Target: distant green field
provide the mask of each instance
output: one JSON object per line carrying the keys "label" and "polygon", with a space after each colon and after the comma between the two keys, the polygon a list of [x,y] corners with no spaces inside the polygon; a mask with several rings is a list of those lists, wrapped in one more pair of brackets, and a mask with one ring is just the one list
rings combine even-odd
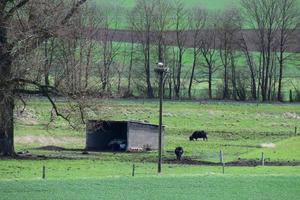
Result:
{"label": "distant green field", "polygon": [[[184,2],[187,7],[201,6],[205,7],[209,9],[216,10],[223,9],[227,7],[239,6],[240,0],[182,0],[182,2]],[[120,5],[126,7],[133,7],[135,4],[136,0],[110,0],[109,3],[109,4],[114,5]],[[107,4],[109,2],[106,0],[92,0],[92,2],[97,4],[99,5],[103,5],[103,3]],[[300,0],[296,0],[299,2],[300,4]]]}
{"label": "distant green field", "polygon": [[[240,1],[238,0],[185,0],[181,2],[183,2],[185,3],[187,7],[192,7],[197,5],[206,7],[210,9],[222,9],[227,6],[231,6],[235,3]],[[133,7],[135,4],[136,0],[111,0],[109,3],[109,4],[114,5],[120,5],[126,7]],[[103,4],[103,3],[107,4],[107,1],[105,0],[93,0],[93,2],[99,5]]]}
{"label": "distant green field", "polygon": [[12,200],[17,199],[31,200],[40,199],[68,199],[72,200],[97,199],[123,200],[127,199],[134,200],[142,199],[147,200],[160,199],[171,200],[213,199],[218,200],[222,199],[227,200],[248,200],[265,199],[280,200],[284,199],[295,200],[299,199],[300,193],[300,176],[253,176],[209,176],[179,177],[154,177],[132,178],[117,178],[95,179],[63,180],[50,180],[44,181],[38,180],[16,181],[0,181],[0,191],[1,199],[8,199]]}

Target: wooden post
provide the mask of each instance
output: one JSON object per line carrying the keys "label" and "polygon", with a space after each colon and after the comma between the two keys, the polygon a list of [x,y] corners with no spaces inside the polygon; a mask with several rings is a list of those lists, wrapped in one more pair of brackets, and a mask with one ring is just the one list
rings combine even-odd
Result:
{"label": "wooden post", "polygon": [[295,126],[295,136],[297,136],[297,126]]}
{"label": "wooden post", "polygon": [[160,101],[159,118],[159,152],[158,169],[158,173],[161,173],[162,157],[162,114],[163,110],[162,112],[163,96],[163,72],[161,72],[160,77],[160,83],[159,81],[160,86],[158,87],[160,87],[159,91]]}
{"label": "wooden post", "polygon": [[265,164],[264,152],[262,152],[261,157],[261,165],[264,166]]}
{"label": "wooden post", "polygon": [[133,166],[132,171],[132,177],[136,176],[135,175],[135,164],[133,164],[132,168]]}
{"label": "wooden post", "polygon": [[42,179],[45,179],[46,175],[46,170],[45,166],[43,166],[42,171]]}
{"label": "wooden post", "polygon": [[220,150],[220,163],[223,164],[224,163],[223,152],[224,151]]}
{"label": "wooden post", "polygon": [[158,174],[162,173],[161,172],[162,160],[162,132],[163,126],[162,128],[163,118],[162,114],[163,110],[163,93],[164,95],[163,89],[163,85],[164,75],[168,72],[168,68],[164,67],[164,65],[161,61],[160,63],[159,61],[158,66],[155,70],[155,71],[159,76],[159,129],[158,148]]}
{"label": "wooden post", "polygon": [[225,171],[225,164],[224,159],[223,152],[224,151],[220,150],[220,162],[222,166],[222,172],[224,175]]}

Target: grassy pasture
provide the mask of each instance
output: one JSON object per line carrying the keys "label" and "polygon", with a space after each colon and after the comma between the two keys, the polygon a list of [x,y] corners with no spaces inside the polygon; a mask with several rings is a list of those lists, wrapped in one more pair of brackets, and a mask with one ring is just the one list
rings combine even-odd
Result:
{"label": "grassy pasture", "polygon": [[[132,177],[132,165],[134,162],[136,166],[135,171],[135,177],[149,177],[157,175],[157,166],[155,163],[122,161],[115,156],[109,160],[102,154],[91,154],[92,158],[86,159],[59,159],[37,160],[1,160],[0,165],[0,181],[17,180],[38,180],[42,179],[42,167],[46,166],[46,180],[53,180],[84,179],[94,178],[99,179],[115,177]],[[225,166],[225,175],[229,175],[236,176],[241,175],[246,176],[251,175],[264,176],[262,175],[275,176],[298,176],[300,173],[300,166],[293,167],[287,166],[279,167],[275,166],[261,167],[237,167]],[[187,176],[210,175],[222,175],[222,168],[219,166],[191,165],[184,165],[177,163],[179,164],[162,164],[162,175],[167,177],[170,176]]]}
{"label": "grassy pasture", "polygon": [[[300,151],[298,150],[300,146],[300,137],[294,137],[284,140],[281,141],[277,143],[277,147],[272,149],[273,148],[265,149],[264,152],[267,156],[268,154],[268,158],[274,160],[272,159],[276,158],[280,160],[290,160],[292,161],[296,157],[300,157]],[[257,150],[244,154],[243,157],[250,159],[249,158],[255,159],[259,153],[259,151]],[[289,153],[287,152],[294,152],[294,154],[293,156]]]}
{"label": "grassy pasture", "polygon": [[[156,175],[157,167],[155,163],[157,159],[157,153],[153,152],[133,154],[133,153],[92,152],[88,155],[82,155],[80,151],[53,151],[34,148],[52,145],[67,148],[84,148],[84,126],[81,130],[75,131],[69,128],[67,123],[59,118],[49,125],[49,118],[50,104],[45,100],[37,98],[29,100],[26,110],[21,115],[16,112],[16,151],[28,151],[33,154],[51,157],[50,159],[34,159],[20,160],[0,159],[0,199],[142,199],[219,199],[298,199],[300,192],[300,166],[287,166],[245,167],[226,166],[224,176],[220,166],[214,165],[193,165],[174,161],[174,155],[173,151],[176,146],[181,146],[185,149],[184,160],[196,162],[200,161],[219,162],[218,154],[220,149],[224,151],[226,163],[242,159],[259,160],[261,152],[265,152],[266,162],[300,162],[299,150],[300,142],[300,137],[294,135],[294,127],[299,125],[300,115],[300,106],[296,104],[255,104],[251,103],[166,101],[164,105],[164,124],[166,124],[164,162],[162,168],[163,172],[161,176]],[[147,120],[153,123],[158,123],[158,103],[155,99],[150,101],[136,100],[101,100],[93,99],[94,107],[89,112],[90,119],[137,120]],[[209,138],[208,142],[199,141],[191,142],[187,139],[193,130],[201,129],[208,130]],[[41,180],[43,166],[46,166],[46,180]],[[136,166],[135,177],[131,177],[133,162]],[[67,104],[62,101],[58,103],[60,108],[65,108]]]}
{"label": "grassy pasture", "polygon": [[0,190],[1,198],[6,199],[54,199],[133,199],[200,199],[264,199],[282,199],[297,200],[300,194],[299,186],[300,178],[299,176],[215,176],[186,176],[181,177],[154,177],[132,178],[119,178],[93,179],[65,180],[49,180],[45,181],[37,180],[15,181],[0,181]]}
{"label": "grassy pasture", "polygon": [[[219,152],[221,148],[224,152],[226,162],[235,161],[239,159],[259,159],[261,152],[265,152],[269,161],[280,161],[287,162],[300,161],[300,155],[298,151],[300,141],[300,137],[295,135],[294,131],[295,126],[299,126],[300,114],[300,107],[296,104],[275,104],[233,103],[185,102],[176,102],[166,101],[164,105],[164,123],[166,127],[165,142],[165,159],[174,159],[174,155],[173,150],[178,146],[182,146],[185,151],[184,155],[192,159],[202,161],[219,162]],[[49,121],[49,114],[50,106],[46,100],[36,99],[29,101],[25,116],[17,116],[16,131],[16,146],[17,150],[25,150],[30,149],[30,152],[34,152],[38,154],[40,150],[34,150],[30,148],[51,145],[61,146],[68,148],[84,148],[85,143],[84,139],[85,135],[84,127],[78,131],[71,130],[65,121],[58,119],[48,126],[48,131],[45,130]],[[89,112],[89,119],[126,120],[146,120],[152,123],[158,124],[158,102],[155,100],[150,101],[136,100],[94,100],[94,106]],[[134,160],[138,162],[141,161],[146,161],[154,162],[156,158],[156,152],[141,154],[115,154],[112,159],[110,153],[99,153],[98,155],[105,160],[118,160],[126,162]],[[209,134],[209,140],[206,142],[200,141],[191,143],[188,139],[189,135],[196,130],[206,130]],[[72,155],[72,152],[63,152],[60,156],[68,155]],[[58,103],[61,108],[66,105],[63,103]],[[53,154],[53,152],[42,152],[46,154]],[[271,147],[267,145],[271,143]]]}

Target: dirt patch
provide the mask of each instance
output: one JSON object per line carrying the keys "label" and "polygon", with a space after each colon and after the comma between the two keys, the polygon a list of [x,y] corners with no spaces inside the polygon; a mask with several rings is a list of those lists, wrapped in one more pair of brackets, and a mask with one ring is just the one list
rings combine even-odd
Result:
{"label": "dirt patch", "polygon": [[[91,154],[88,152],[86,152],[82,149],[65,149],[60,147],[54,146],[45,146],[38,149],[47,150],[51,150],[55,149],[62,152],[69,151],[73,151],[75,154],[68,154],[54,153],[50,155],[39,155],[35,154],[25,153],[20,154],[13,158],[5,157],[0,157],[0,160],[10,159],[41,160],[50,160],[54,159],[67,160],[79,160],[86,159],[99,160],[104,159],[100,156],[95,156],[95,154]],[[163,164],[176,165],[183,165],[204,166],[221,166],[220,163],[205,161],[194,159],[190,157],[185,157],[179,161],[175,159],[167,158],[163,159]],[[252,167],[261,166],[261,160],[254,160],[238,159],[240,160],[225,163],[225,166],[232,167]],[[268,161],[266,160],[264,164],[267,166],[300,166],[300,161]],[[157,163],[156,159],[150,158],[144,158],[138,162],[142,162]]]}
{"label": "dirt patch", "polygon": [[262,148],[276,148],[276,144],[272,143],[265,143],[258,145]]}
{"label": "dirt patch", "polygon": [[65,148],[57,146],[53,146],[49,145],[51,146],[46,146],[35,148],[36,150],[40,150],[55,151],[62,151],[67,150]]}
{"label": "dirt patch", "polygon": [[[179,161],[175,159],[172,159],[164,160],[165,163],[170,164],[174,164],[193,165],[197,165],[216,166],[221,166],[221,164],[219,163],[204,161],[192,160],[194,159],[189,158],[185,158]],[[241,160],[225,163],[225,166],[248,167],[252,167],[259,166],[261,165],[261,161],[257,160],[247,160],[239,159]],[[272,161],[274,162],[268,161],[264,162],[265,166],[300,166],[300,161]]]}
{"label": "dirt patch", "polygon": [[176,164],[193,165],[207,165],[216,166],[220,164],[216,163],[206,161],[203,161],[195,160],[191,158],[186,157],[180,160],[172,159],[166,159],[165,158],[164,163],[171,164]]}
{"label": "dirt patch", "polygon": [[286,112],[283,114],[284,118],[289,119],[300,119],[300,117],[297,113],[293,112]]}
{"label": "dirt patch", "polygon": [[[259,166],[261,165],[261,161],[259,160],[246,160],[240,159],[240,160],[227,163],[225,164],[228,166],[243,166],[247,167],[251,166],[256,167],[254,166]],[[266,166],[300,166],[300,161],[268,161],[263,164]]]}
{"label": "dirt patch", "polygon": [[21,123],[27,125],[37,125],[38,123],[38,121],[35,116],[36,116],[36,114],[34,110],[28,109],[27,109],[20,111],[18,110],[15,115],[16,119]]}
{"label": "dirt patch", "polygon": [[68,144],[83,144],[85,139],[76,137],[60,137],[42,136],[36,136],[28,135],[26,136],[17,136],[15,139],[16,144],[31,144],[42,146],[65,145]]}

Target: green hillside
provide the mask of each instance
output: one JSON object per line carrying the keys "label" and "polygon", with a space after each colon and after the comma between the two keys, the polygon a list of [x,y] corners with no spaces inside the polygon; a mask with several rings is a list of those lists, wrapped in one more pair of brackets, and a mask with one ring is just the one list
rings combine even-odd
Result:
{"label": "green hillside", "polygon": [[[209,9],[216,9],[214,10],[222,9],[225,7],[229,7],[236,6],[239,4],[240,0],[183,0],[183,2],[185,2],[187,6],[191,7],[196,5],[203,6]],[[113,5],[120,5],[126,7],[131,7],[135,4],[136,0],[110,0],[109,3]],[[106,0],[92,0],[93,2],[99,5],[103,4],[107,4],[109,2]],[[299,3],[300,5],[300,0],[297,0]]]}
{"label": "green hillside", "polygon": [[[183,1],[186,2],[187,6],[192,6],[198,5],[196,4],[204,6],[210,9],[221,9],[225,7],[226,6],[234,5],[235,2],[239,2],[239,0],[187,0]],[[126,7],[131,7],[135,4],[136,0],[111,0],[109,4],[116,5],[118,4]],[[96,3],[99,4],[99,5],[104,3],[107,4],[107,1],[105,0],[93,0],[95,4]]]}

